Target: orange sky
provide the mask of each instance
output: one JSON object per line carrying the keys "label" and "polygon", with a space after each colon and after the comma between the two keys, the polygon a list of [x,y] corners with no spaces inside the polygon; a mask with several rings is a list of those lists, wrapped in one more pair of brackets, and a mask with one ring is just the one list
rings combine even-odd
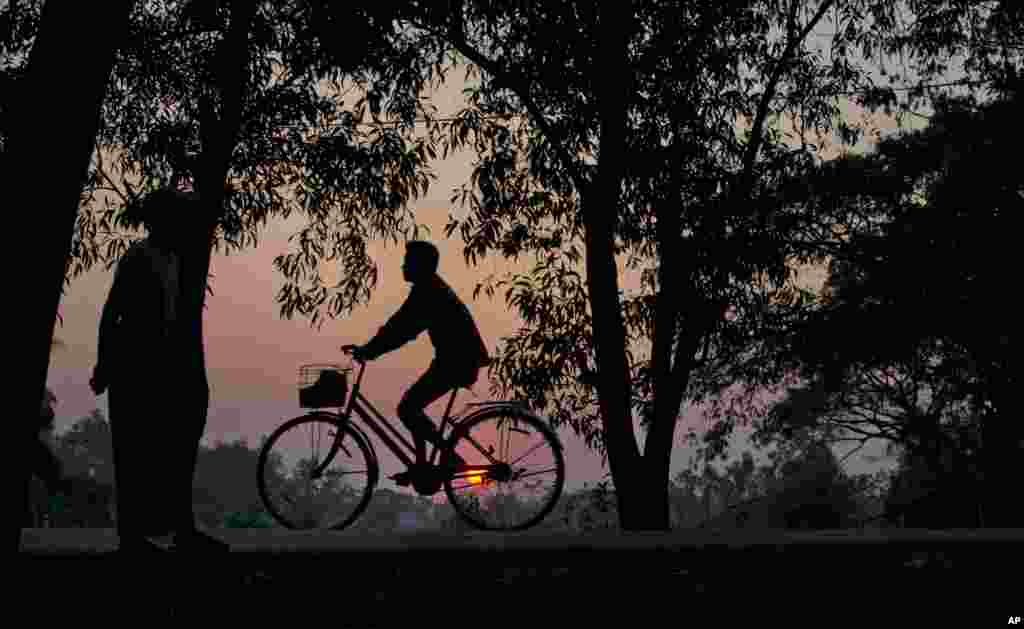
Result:
{"label": "orange sky", "polygon": [[[274,257],[286,251],[290,226],[278,223],[267,228],[258,248],[229,256],[216,256],[212,264],[214,296],[208,298],[206,333],[211,399],[207,440],[246,438],[253,444],[285,420],[298,414],[296,383],[299,364],[339,360],[339,345],[365,342],[403,301],[410,286],[402,280],[400,268],[402,247],[377,245],[371,250],[381,270],[378,287],[370,304],[344,319],[325,323],[319,332],[302,319],[281,320],[274,299],[281,281],[271,263]],[[58,397],[58,431],[97,407],[106,411],[106,397],[96,399],[89,390],[88,380],[96,354],[96,333],[101,309],[110,285],[111,275],[100,268],[74,282],[60,304],[64,322],[55,333],[67,346],[54,351],[48,382]],[[451,209],[448,200],[451,189],[469,180],[471,156],[461,152],[434,166],[438,176],[426,196],[414,205],[418,221],[433,228],[430,237],[441,249],[440,272],[469,306],[492,353],[501,337],[514,332],[517,318],[506,309],[502,297],[471,299],[473,285],[486,275],[506,270],[499,261],[489,261],[477,268],[467,268],[462,257],[460,239],[444,240],[442,228]],[[392,414],[402,391],[429,365],[432,349],[425,334],[415,342],[370,364],[365,392],[385,414]],[[571,487],[602,477],[600,461],[567,429],[561,433],[568,449],[568,481]],[[460,107],[462,85],[453,80],[432,97],[440,113],[455,113]],[[384,476],[400,471],[398,463],[380,446]],[[689,413],[680,424],[678,442],[688,427],[701,421],[699,414]],[[680,444],[674,457],[674,470],[683,468],[688,454]],[[476,387],[477,395],[487,397],[487,386],[482,380]],[[431,409],[438,417],[443,411],[443,401]],[[146,357],[139,355],[139,366],[144,369]],[[473,401],[464,393],[461,401]]]}

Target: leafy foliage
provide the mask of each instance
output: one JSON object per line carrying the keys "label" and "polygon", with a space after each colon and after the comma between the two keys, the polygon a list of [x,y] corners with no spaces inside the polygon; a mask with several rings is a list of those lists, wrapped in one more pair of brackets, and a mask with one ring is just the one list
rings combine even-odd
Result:
{"label": "leafy foliage", "polygon": [[[28,67],[29,53],[32,49],[39,26],[43,4],[42,0],[28,0],[15,3],[6,3],[0,10],[0,92],[7,94],[14,94],[18,88],[18,81],[23,78]],[[9,125],[16,123],[9,118],[9,101],[5,98],[0,104],[0,152],[5,148]]]}
{"label": "leafy foliage", "polygon": [[676,518],[682,527],[823,528],[843,528],[869,518],[872,484],[867,478],[847,476],[828,444],[809,431],[803,430],[786,439],[775,442],[764,464],[756,464],[750,452],[720,468],[706,463],[702,468],[685,469],[673,479],[672,500],[678,511]]}
{"label": "leafy foliage", "polygon": [[269,518],[263,508],[255,482],[259,451],[243,440],[200,446],[195,470],[194,499],[196,518],[207,527],[225,526],[256,527]]}
{"label": "leafy foliage", "polygon": [[54,440],[55,452],[63,464],[65,475],[72,477],[86,477],[95,479],[99,483],[114,486],[114,470],[113,447],[110,424],[98,408],[89,415],[78,420],[72,424],[63,432],[56,435]]}
{"label": "leafy foliage", "polygon": [[802,379],[819,384],[787,402],[798,405],[815,390],[824,412],[863,411],[841,420],[849,426],[875,424],[878,436],[899,440],[900,428],[885,425],[887,412],[906,418],[922,414],[947,423],[997,405],[997,398],[1013,381],[1009,349],[1013,326],[1012,315],[1000,306],[999,288],[1013,283],[1013,270],[1003,256],[1013,248],[1010,218],[1021,205],[1023,189],[1018,174],[1006,164],[1005,153],[1017,145],[1020,127],[1009,120],[1016,106],[1013,100],[976,109],[964,100],[940,102],[933,122],[927,129],[883,142],[871,157],[841,160],[823,169],[815,202],[846,214],[824,215],[822,224],[842,225],[843,239],[834,243],[826,300],[779,344],[781,364],[800,370]]}
{"label": "leafy foliage", "polygon": [[824,300],[787,333],[781,332],[758,358],[760,364],[790,375],[789,387],[783,400],[757,421],[759,438],[770,440],[806,428],[834,442],[884,440],[901,456],[901,472],[891,500],[900,505],[934,492],[949,501],[931,511],[933,523],[975,521],[978,498],[949,497],[949,491],[976,484],[987,459],[989,484],[1002,475],[991,465],[1013,465],[1017,377],[1013,348],[1015,321],[999,294],[1016,279],[1006,257],[1014,247],[1013,219],[1024,197],[1020,176],[1004,158],[1019,146],[1021,129],[1014,119],[1020,96],[1011,90],[1003,98],[978,107],[970,98],[936,100],[936,113],[926,128],[884,140],[870,156],[847,157],[822,166],[809,187],[805,202],[824,209],[819,226],[809,231],[808,243],[820,238],[832,254]]}
{"label": "leafy foliage", "polygon": [[[1024,52],[1024,30],[1021,26],[1023,14],[1020,4],[1011,0],[985,0],[974,2],[954,0],[859,0],[847,4],[848,11],[872,15],[872,21],[855,20],[854,24],[860,24],[853,41],[859,43],[862,54],[876,63],[888,85],[881,86],[865,99],[865,104],[905,113],[920,105],[930,105],[933,99],[947,97],[957,93],[965,94],[972,100],[999,92],[1019,82]],[[899,86],[910,84],[913,89],[901,90]]]}
{"label": "leafy foliage", "polygon": [[[273,265],[286,279],[277,298],[283,317],[306,316],[315,324],[349,310],[369,297],[378,272],[366,249],[367,239],[398,239],[417,231],[408,203],[426,191],[431,174],[427,162],[433,156],[429,138],[414,133],[416,120],[434,113],[420,98],[420,91],[443,61],[441,54],[367,9],[373,3],[346,15],[338,3],[300,2],[260,3],[247,35],[251,59],[246,74],[241,123],[229,164],[224,211],[215,234],[215,248],[228,252],[255,245],[269,220],[287,220],[295,213],[306,222],[293,236],[294,250],[276,258]],[[201,126],[226,105],[215,86],[219,40],[225,36],[227,14],[223,10],[198,16],[190,2],[167,2],[158,6],[140,3],[132,17],[129,44],[120,50],[105,108],[90,180],[79,218],[69,278],[74,278],[98,262],[113,263],[134,237],[122,217],[147,191],[172,185],[188,185],[198,173],[208,132]],[[345,41],[330,29],[342,22],[353,40]],[[336,272],[325,275],[323,265],[335,266]]]}
{"label": "leafy foliage", "polygon": [[[587,198],[600,162],[602,64],[598,63],[601,14],[552,2],[534,13],[511,6],[497,13],[479,3],[464,2],[454,14],[428,14],[412,22],[447,39],[481,71],[478,85],[469,90],[470,102],[444,138],[445,152],[470,147],[476,155],[472,179],[451,196],[467,210],[452,217],[446,231],[463,236],[467,261],[475,263],[490,255],[534,260],[529,272],[485,279],[477,290],[491,296],[502,291],[525,325],[504,341],[495,371],[502,394],[524,398],[584,436],[589,445],[603,451],[605,444],[599,417],[592,294],[581,265],[585,255],[601,257],[586,241],[586,203],[601,205],[614,219],[614,254],[621,270],[639,277],[639,288],[619,293],[628,351],[631,408],[646,426],[655,415],[657,376],[676,366],[671,386],[685,391],[683,398],[696,403],[728,386],[733,357],[759,335],[773,309],[804,306],[812,297],[792,284],[793,262],[814,260],[809,250],[788,246],[788,235],[799,219],[778,202],[781,187],[813,165],[815,145],[806,138],[836,130],[838,113],[832,96],[862,79],[855,68],[841,61],[828,62],[801,39],[832,3],[793,3],[780,15],[777,3],[635,3],[625,66],[630,78],[625,137],[627,160],[620,199]],[[797,115],[800,147],[790,145],[775,125],[788,115]],[[663,365],[654,358],[659,325],[671,360]],[[741,128],[757,127],[751,136],[736,132]],[[570,22],[574,36],[563,36]]]}

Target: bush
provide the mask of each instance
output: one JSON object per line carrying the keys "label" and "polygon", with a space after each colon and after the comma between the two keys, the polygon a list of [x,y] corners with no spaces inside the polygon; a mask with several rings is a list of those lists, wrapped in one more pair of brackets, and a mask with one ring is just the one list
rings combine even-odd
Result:
{"label": "bush", "polygon": [[223,524],[224,528],[234,528],[238,529],[247,528],[274,528],[274,523],[271,517],[265,512],[260,511],[258,512],[234,512],[230,513],[224,517]]}

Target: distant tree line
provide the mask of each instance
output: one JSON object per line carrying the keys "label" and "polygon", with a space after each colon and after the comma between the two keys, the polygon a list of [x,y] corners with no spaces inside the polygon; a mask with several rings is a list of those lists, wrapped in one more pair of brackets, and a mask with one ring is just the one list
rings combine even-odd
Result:
{"label": "distant tree line", "polygon": [[[671,480],[670,497],[672,528],[766,528],[831,529],[861,526],[931,526],[940,503],[927,499],[927,488],[941,485],[913,455],[903,455],[895,471],[855,476],[845,475],[832,449],[805,431],[768,452],[765,463],[757,465],[749,452],[725,465],[706,465],[681,471]],[[69,479],[64,491],[50,492],[41,481],[32,486],[32,527],[113,528],[116,516],[116,495],[109,423],[98,409],[59,433],[52,432],[48,438]],[[242,439],[201,447],[194,491],[197,517],[203,526],[214,528],[272,528],[278,526],[263,508],[256,489],[256,468],[259,450]],[[369,506],[351,528],[367,534],[387,534],[405,526],[404,518],[411,518],[416,527],[459,533],[467,529],[447,503],[436,503],[426,498],[379,487]],[[538,529],[589,531],[619,528],[616,495],[612,483],[606,479],[566,493]]]}

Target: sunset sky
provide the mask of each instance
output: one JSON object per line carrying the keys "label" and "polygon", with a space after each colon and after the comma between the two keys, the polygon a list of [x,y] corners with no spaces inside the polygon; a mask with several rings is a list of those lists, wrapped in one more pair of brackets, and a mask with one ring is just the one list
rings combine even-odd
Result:
{"label": "sunset sky", "polygon": [[[283,320],[274,299],[282,280],[271,264],[274,257],[288,251],[287,238],[300,223],[272,223],[261,237],[259,247],[228,256],[216,255],[212,264],[214,295],[207,299],[206,342],[211,401],[206,441],[246,439],[252,444],[300,411],[297,399],[297,370],[302,363],[336,361],[342,358],[337,348],[344,343],[365,343],[402,302],[410,290],[400,273],[402,246],[376,244],[370,251],[380,266],[379,284],[369,304],[345,318],[325,323],[319,332],[303,319]],[[66,344],[52,355],[48,383],[58,397],[58,431],[99,407],[106,413],[106,395],[96,399],[87,384],[96,356],[96,337],[100,313],[113,276],[99,267],[76,281],[68,290],[59,309],[65,321],[56,328],[56,336]],[[451,209],[448,200],[451,190],[470,179],[470,155],[462,152],[434,165],[438,177],[425,197],[414,204],[417,220],[431,227],[430,239],[441,249],[440,273],[469,305],[491,352],[496,351],[500,337],[513,333],[518,322],[501,297],[472,299],[473,287],[482,277],[505,270],[500,261],[490,260],[475,268],[467,267],[462,256],[462,243],[456,236],[446,241],[442,230]],[[391,417],[401,394],[429,364],[433,352],[426,333],[415,342],[370,364],[364,393]],[[567,449],[567,482],[571,488],[603,476],[599,457],[585,449],[581,441],[566,428],[561,434]],[[448,84],[432,96],[440,113],[453,113],[460,109],[461,87],[453,73]],[[689,427],[703,422],[699,412],[685,414],[677,431],[677,449],[672,463],[675,470],[683,469],[689,456],[681,440]],[[398,462],[378,443],[384,477],[400,471]],[[483,378],[474,389],[482,399],[489,395]],[[443,410],[443,400],[427,411],[438,418]],[[148,359],[143,352],[138,357],[138,367],[143,370]],[[476,399],[464,392],[455,405]],[[819,281],[823,277],[819,269],[808,281]],[[864,471],[865,465],[854,463],[850,471]],[[168,395],[173,395],[173,384],[168,382]],[[891,127],[893,123],[884,121],[879,126]]]}

